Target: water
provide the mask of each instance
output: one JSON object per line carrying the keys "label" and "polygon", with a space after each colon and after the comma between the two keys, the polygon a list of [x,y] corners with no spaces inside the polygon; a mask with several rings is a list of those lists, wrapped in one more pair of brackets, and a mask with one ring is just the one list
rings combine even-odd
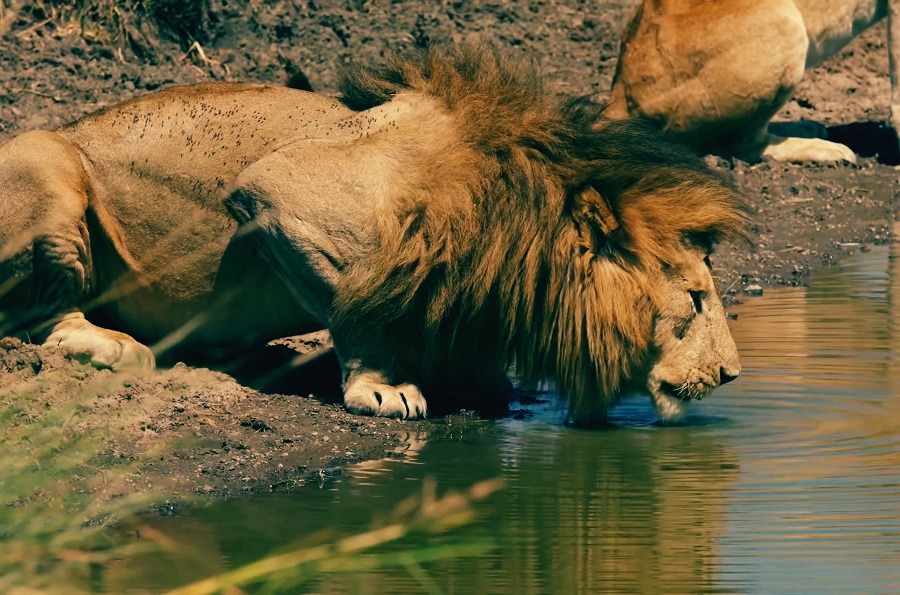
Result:
{"label": "water", "polygon": [[460,592],[898,592],[900,582],[900,263],[890,260],[887,248],[849,258],[844,266],[819,273],[808,288],[773,291],[730,310],[740,316],[731,326],[743,357],[744,376],[696,406],[683,426],[657,427],[647,402],[628,403],[615,411],[616,428],[602,431],[572,430],[561,425],[561,414],[550,402],[521,405],[532,417],[437,427],[431,433],[407,436],[407,456],[401,461],[368,463],[347,469],[339,479],[289,492],[221,503],[148,523],[195,549],[189,556],[150,556],[107,565],[97,583],[113,592],[125,587],[157,589],[229,569],[325,530],[337,536],[358,534],[433,477],[440,491],[464,488],[484,478],[503,477],[507,489],[478,506],[475,522],[449,535],[404,540],[390,551],[416,551],[457,538],[492,542],[495,548],[479,556],[334,575],[307,583],[303,589],[318,592],[398,593],[431,591]]}

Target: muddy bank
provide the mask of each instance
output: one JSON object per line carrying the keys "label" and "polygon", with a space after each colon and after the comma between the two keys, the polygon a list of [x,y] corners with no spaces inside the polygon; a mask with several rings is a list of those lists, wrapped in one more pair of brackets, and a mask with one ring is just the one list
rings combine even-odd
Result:
{"label": "muddy bank", "polygon": [[[362,2],[213,2],[204,44],[189,49],[182,40],[160,38],[139,52],[131,43],[87,38],[74,24],[55,20],[49,11],[22,12],[0,44],[0,142],[25,130],[52,128],[109,104],[167,86],[216,79],[279,82],[299,69],[317,90],[333,93],[341,66],[350,59],[377,60],[386,48],[446,39],[488,40],[539,63],[559,94],[603,96],[612,78],[621,27],[634,1],[593,3],[591,12],[579,1],[515,3],[458,1],[431,5],[383,0]],[[149,460],[126,480],[131,489],[165,486],[166,492],[220,495],[275,489],[325,477],[343,463],[397,455],[407,432],[440,431],[455,419],[413,423],[351,416],[338,406],[305,397],[328,393],[327,387],[295,376],[261,384],[237,368],[228,374],[177,364],[146,379],[125,380],[62,359],[55,351],[6,341],[0,348],[0,392],[22,408],[19,424],[81,399],[74,429],[87,433],[106,422],[119,436],[106,455],[126,459],[168,443],[175,449]],[[897,187],[897,171],[869,157],[856,166],[802,166],[767,163],[752,165],[712,160],[716,166],[731,171],[755,213],[750,245],[721,246],[714,258],[720,285],[731,301],[743,299],[747,286],[803,285],[812,269],[829,265],[847,252],[889,241]],[[786,120],[809,119],[831,126],[886,121],[888,112],[886,34],[883,24],[870,31],[835,58],[813,71],[779,117]],[[261,361],[285,358],[284,346],[260,354]],[[333,379],[333,370],[322,364],[322,374]]]}
{"label": "muddy bank", "polygon": [[[91,463],[108,469],[117,493],[143,489],[170,495],[193,493],[220,496],[251,491],[285,489],[311,481],[322,481],[339,472],[342,464],[402,455],[404,435],[422,429],[427,423],[354,416],[335,405],[309,396],[264,393],[238,383],[232,376],[205,368],[189,367],[180,363],[145,378],[131,378],[67,360],[57,350],[6,339],[0,340],[0,399],[12,406],[10,428],[39,423],[51,412],[64,412],[65,433],[98,437],[100,457]],[[120,477],[116,469],[138,459],[138,470]]]}

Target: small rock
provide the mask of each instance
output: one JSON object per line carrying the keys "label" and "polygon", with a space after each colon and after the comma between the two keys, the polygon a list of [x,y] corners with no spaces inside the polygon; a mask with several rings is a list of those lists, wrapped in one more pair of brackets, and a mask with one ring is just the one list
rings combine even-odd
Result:
{"label": "small rock", "polygon": [[256,431],[261,432],[273,431],[273,428],[263,421],[257,418],[248,416],[243,419],[239,424],[244,427],[248,427]]}
{"label": "small rock", "polygon": [[760,285],[756,284],[745,286],[743,290],[746,295],[753,296],[759,296],[763,295],[763,289]]}

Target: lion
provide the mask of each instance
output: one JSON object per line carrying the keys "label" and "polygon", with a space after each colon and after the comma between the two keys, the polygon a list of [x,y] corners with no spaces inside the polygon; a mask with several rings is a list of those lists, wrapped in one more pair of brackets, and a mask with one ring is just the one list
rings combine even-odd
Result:
{"label": "lion", "polygon": [[793,132],[814,138],[770,134],[769,121],[789,99],[806,70],[831,57],[864,30],[889,14],[889,39],[891,90],[891,123],[896,131],[900,126],[900,3],[883,0],[722,0],[714,2],[691,0],[644,0],[626,26],[612,88],[607,116],[612,118],[643,117],[657,121],[668,134],[702,152],[753,162],[765,158],[781,161],[856,162],[856,155],[845,145],[825,140],[823,126],[793,125]]}
{"label": "lion", "polygon": [[510,363],[524,383],[551,382],[567,397],[573,422],[599,420],[622,395],[637,388],[648,391],[664,419],[678,418],[690,401],[739,376],[740,362],[711,273],[709,254],[719,239],[742,234],[747,219],[742,199],[730,184],[692,155],[640,122],[604,122],[595,104],[552,99],[534,68],[516,63],[491,47],[451,46],[389,59],[383,67],[349,71],[338,98],[261,84],[211,83],[168,89],[107,108],[58,130],[26,132],[0,148],[0,288],[3,334],[23,333],[100,368],[151,370],[156,355],[176,347],[227,357],[276,338],[329,328],[343,375],[344,405],[353,413],[406,418],[424,417],[429,409],[424,395],[485,403],[506,395]]}

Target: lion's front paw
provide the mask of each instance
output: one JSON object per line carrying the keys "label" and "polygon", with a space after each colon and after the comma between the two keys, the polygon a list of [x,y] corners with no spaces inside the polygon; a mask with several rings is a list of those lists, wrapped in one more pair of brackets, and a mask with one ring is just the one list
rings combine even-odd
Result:
{"label": "lion's front paw", "polygon": [[153,370],[155,366],[155,360],[153,354],[149,348],[138,342],[127,334],[98,327],[87,321],[80,312],[67,315],[54,326],[44,345],[57,347],[63,350],[71,357],[83,363],[89,363],[98,368],[108,368],[118,371],[125,371],[144,374]]}
{"label": "lion's front paw", "polygon": [[353,413],[405,419],[425,418],[427,409],[426,402],[419,389],[413,384],[392,385],[380,382],[370,377],[362,376],[348,382],[344,397],[344,402],[347,409]]}

